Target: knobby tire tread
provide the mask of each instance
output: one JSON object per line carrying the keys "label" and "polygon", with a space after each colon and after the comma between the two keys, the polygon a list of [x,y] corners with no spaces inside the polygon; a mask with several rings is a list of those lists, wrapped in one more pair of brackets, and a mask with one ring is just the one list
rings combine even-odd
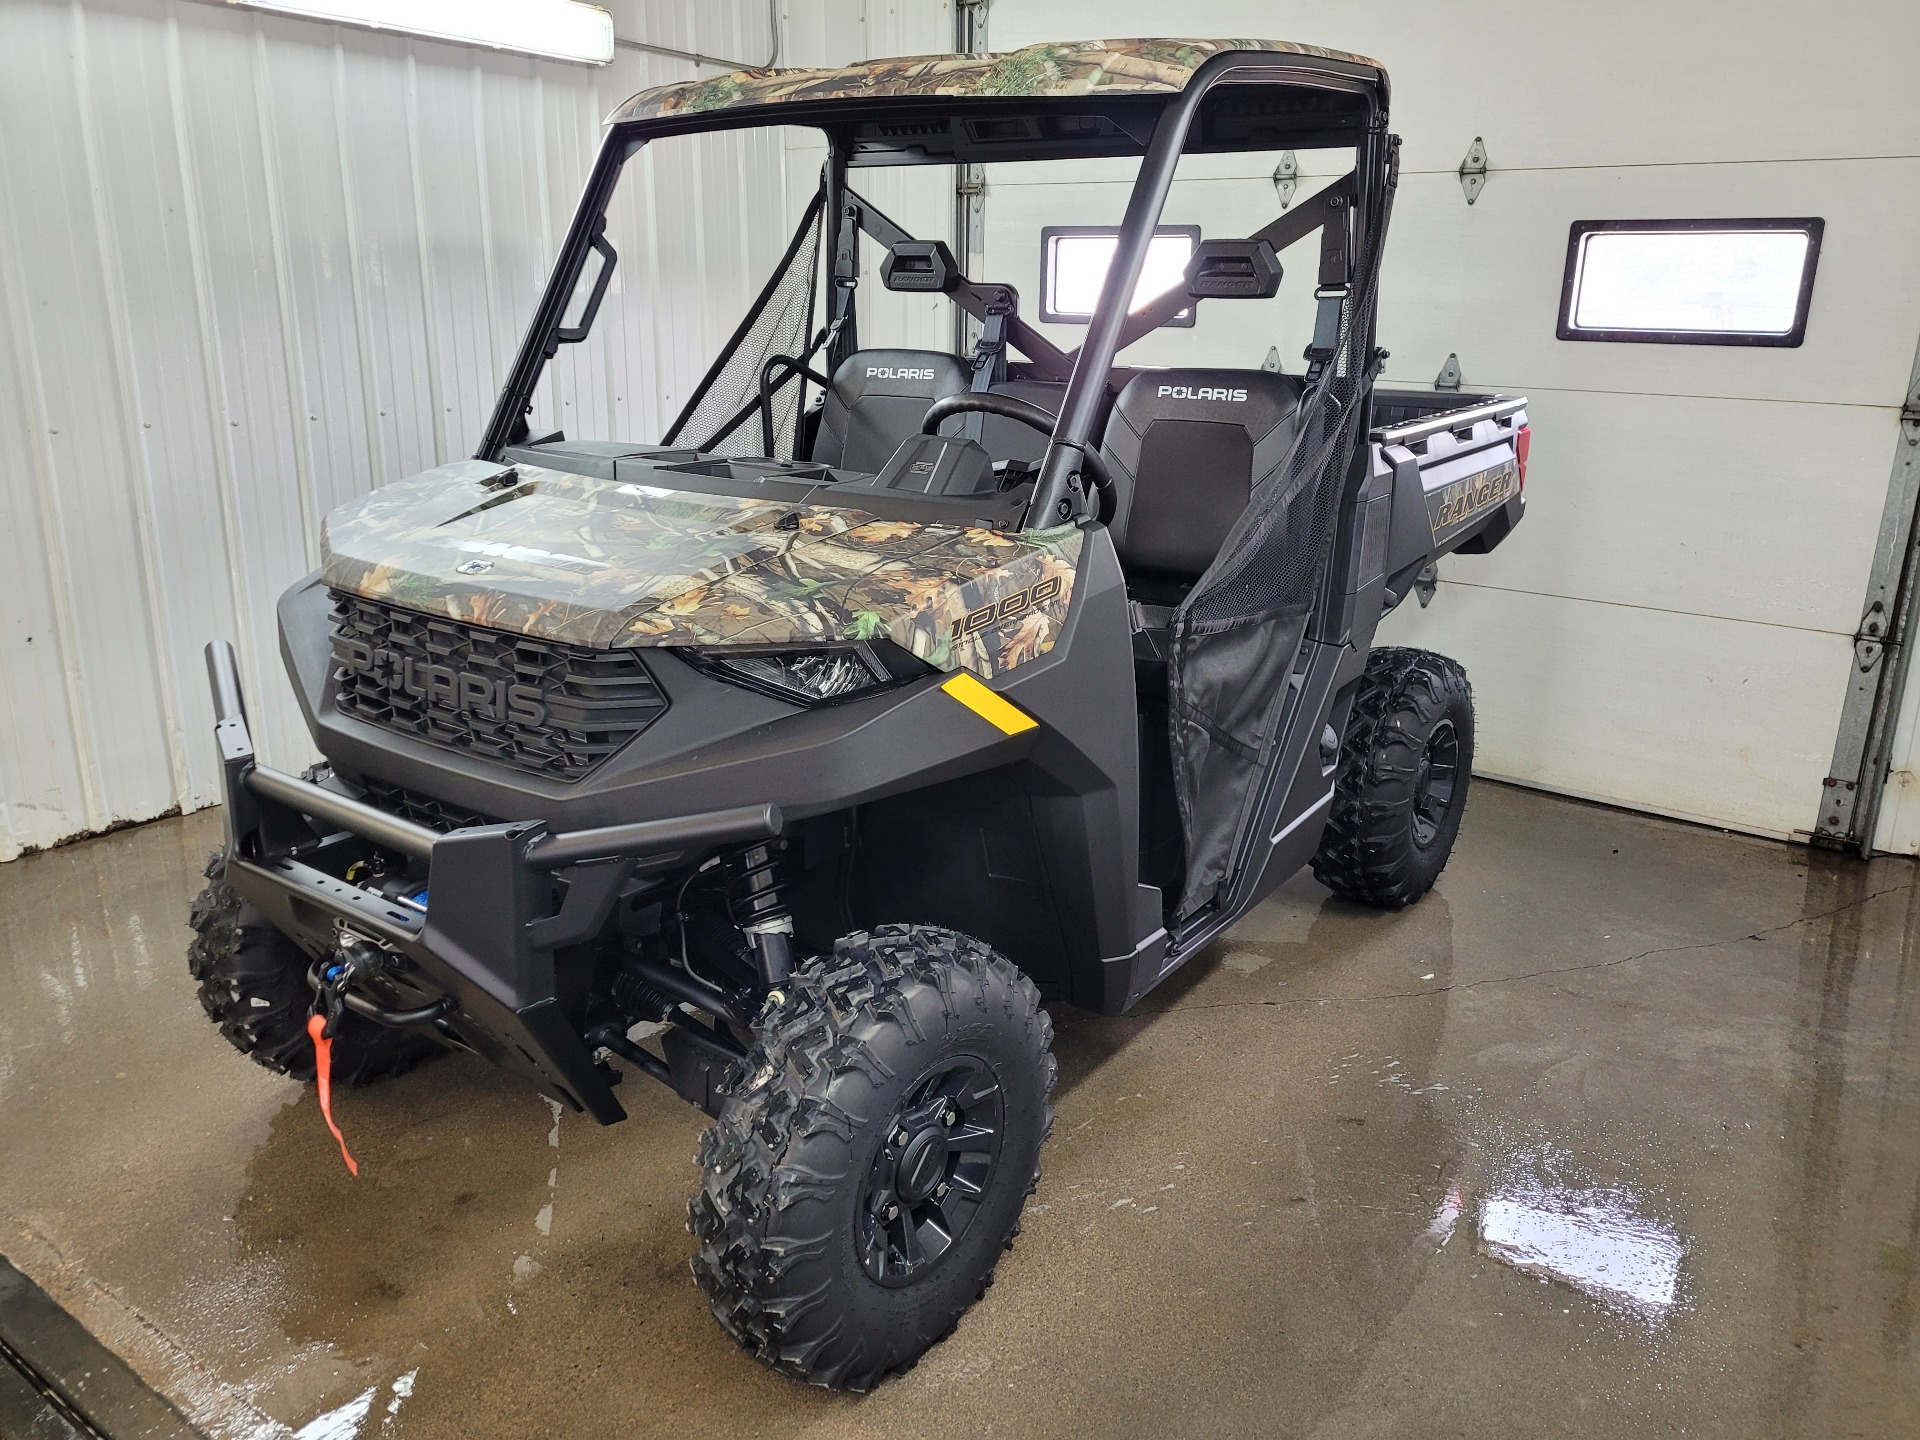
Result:
{"label": "knobby tire tread", "polygon": [[[1053,1029],[1031,980],[987,945],[956,932],[925,926],[886,925],[839,940],[831,956],[793,975],[784,995],[765,1015],[755,1047],[736,1069],[719,1121],[703,1136],[698,1155],[704,1182],[689,1204],[688,1227],[701,1243],[691,1266],[716,1318],[741,1346],[778,1371],[819,1386],[861,1391],[910,1368],[927,1348],[943,1339],[995,1278],[992,1260],[959,1301],[924,1319],[916,1333],[887,1340],[859,1330],[823,1302],[841,1236],[830,1227],[814,1235],[783,1234],[779,1219],[796,1201],[825,1198],[858,1185],[856,1131],[873,1117],[848,1114],[827,1092],[833,1078],[856,1070],[878,1080],[888,1055],[938,1047],[945,1026],[973,1015],[1006,1026],[1042,1072],[1041,1117],[1031,1173],[999,1238],[983,1252],[993,1257],[1011,1246],[1026,1199],[1040,1183],[1038,1153],[1052,1127],[1051,1095],[1057,1070],[1049,1047]],[[824,1134],[841,1141],[826,1152],[846,1156],[839,1173],[821,1165],[821,1148],[803,1143]]]}

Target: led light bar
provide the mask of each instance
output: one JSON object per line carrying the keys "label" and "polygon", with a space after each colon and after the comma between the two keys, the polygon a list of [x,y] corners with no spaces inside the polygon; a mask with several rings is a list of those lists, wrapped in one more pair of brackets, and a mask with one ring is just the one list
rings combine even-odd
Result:
{"label": "led light bar", "polygon": [[433,39],[598,65],[612,62],[615,52],[613,19],[606,9],[576,0],[226,0],[229,4],[308,19],[421,36]]}

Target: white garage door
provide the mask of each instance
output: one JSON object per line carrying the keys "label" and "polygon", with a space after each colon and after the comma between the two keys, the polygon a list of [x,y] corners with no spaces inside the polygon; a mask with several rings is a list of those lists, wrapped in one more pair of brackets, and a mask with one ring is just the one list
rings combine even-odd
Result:
{"label": "white garage door", "polygon": [[[1920,7],[1898,0],[1811,7],[1726,0],[1682,6],[1627,0],[1604,9],[1520,3],[1436,6],[1411,0],[1355,8],[1234,0],[1179,12],[1137,0],[1039,0],[992,10],[990,47],[1184,29],[1307,40],[1379,57],[1394,78],[1393,124],[1406,141],[1381,298],[1380,343],[1391,352],[1384,384],[1426,386],[1457,352],[1468,389],[1528,394],[1534,431],[1527,524],[1496,555],[1446,560],[1431,609],[1407,605],[1383,626],[1382,641],[1442,649],[1466,663],[1480,699],[1482,773],[1635,807],[1777,836],[1811,829],[1832,755],[1920,322],[1920,102],[1910,63],[1920,51]],[[1804,346],[1795,349],[1565,342],[1554,335],[1570,224],[1576,220],[1822,216],[1826,227]],[[1090,181],[1066,186],[1001,166],[988,175],[987,273],[1035,296],[1040,225],[1118,220],[1129,166],[1089,167]],[[1245,234],[1277,212],[1270,166],[1223,158],[1185,164],[1167,215],[1218,235]],[[1283,335],[1255,331],[1254,306],[1224,355],[1219,330],[1164,332],[1127,353],[1134,362],[1257,365],[1273,343],[1294,371],[1309,327],[1307,285],[1293,280]],[[1491,174],[1471,207],[1457,172],[1475,136],[1484,137]],[[1331,156],[1302,156],[1298,203],[1334,172]],[[1909,850],[1920,817],[1890,806],[1894,843]]]}

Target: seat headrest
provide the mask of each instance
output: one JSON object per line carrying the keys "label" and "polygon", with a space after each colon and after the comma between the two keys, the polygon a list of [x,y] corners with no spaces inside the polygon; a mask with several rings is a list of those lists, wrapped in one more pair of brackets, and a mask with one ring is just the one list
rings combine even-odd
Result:
{"label": "seat headrest", "polygon": [[849,356],[834,372],[832,394],[849,407],[869,396],[925,398],[928,402],[966,388],[970,373],[956,356],[942,352],[901,349],[860,350]]}
{"label": "seat headrest", "polygon": [[1302,378],[1269,371],[1213,369],[1170,369],[1138,372],[1117,396],[1114,412],[1137,436],[1158,421],[1229,424],[1240,427],[1257,444],[1296,412],[1306,384]]}

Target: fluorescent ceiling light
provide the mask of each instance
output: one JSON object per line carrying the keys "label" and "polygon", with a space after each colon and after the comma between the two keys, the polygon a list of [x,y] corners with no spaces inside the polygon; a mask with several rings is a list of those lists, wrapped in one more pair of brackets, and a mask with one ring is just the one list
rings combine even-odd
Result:
{"label": "fluorescent ceiling light", "polygon": [[439,40],[595,64],[611,63],[615,52],[613,21],[607,9],[575,0],[227,0],[231,4],[311,19],[421,36]]}

